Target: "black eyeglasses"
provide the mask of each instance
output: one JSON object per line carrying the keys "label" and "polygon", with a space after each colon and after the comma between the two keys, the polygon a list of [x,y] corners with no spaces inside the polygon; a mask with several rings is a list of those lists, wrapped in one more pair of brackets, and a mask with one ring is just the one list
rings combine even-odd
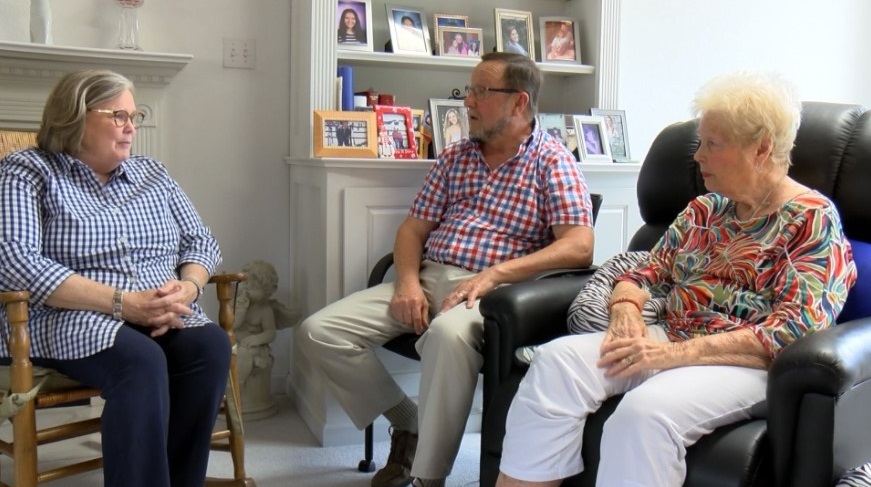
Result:
{"label": "black eyeglasses", "polygon": [[139,111],[135,111],[131,113],[124,110],[94,109],[90,109],[87,111],[108,114],[112,115],[114,122],[117,127],[122,127],[126,125],[129,120],[133,124],[134,128],[139,128],[146,117],[146,113]]}
{"label": "black eyeglasses", "polygon": [[503,93],[520,93],[521,90],[506,88],[496,88],[466,85],[465,90],[466,96],[474,95],[476,98],[481,100],[489,98],[494,92]]}

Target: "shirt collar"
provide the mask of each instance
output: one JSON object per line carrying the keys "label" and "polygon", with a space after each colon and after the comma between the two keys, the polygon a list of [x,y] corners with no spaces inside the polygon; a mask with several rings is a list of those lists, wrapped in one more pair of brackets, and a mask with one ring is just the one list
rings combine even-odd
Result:
{"label": "shirt collar", "polygon": [[[69,175],[75,166],[81,166],[82,169],[91,171],[90,167],[82,161],[75,157],[65,152],[54,153],[57,159],[59,168],[65,175]],[[110,176],[110,181],[115,178],[129,182],[137,182],[135,171],[130,167],[129,158],[121,162],[121,163],[116,169],[112,176]]]}

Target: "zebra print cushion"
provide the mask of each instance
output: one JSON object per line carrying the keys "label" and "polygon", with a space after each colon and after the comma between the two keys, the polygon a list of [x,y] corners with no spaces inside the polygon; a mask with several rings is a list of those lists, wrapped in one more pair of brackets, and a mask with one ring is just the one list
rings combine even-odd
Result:
{"label": "zebra print cushion", "polygon": [[[610,298],[615,279],[645,259],[650,253],[646,251],[632,251],[616,255],[607,260],[599,267],[591,278],[581,289],[569,308],[567,322],[569,334],[575,334],[603,331],[609,326],[609,308]],[[664,314],[665,302],[664,298],[649,299],[645,304],[642,314],[647,324],[653,324]],[[538,346],[525,346],[518,348],[515,352],[515,360],[522,365],[528,365],[531,361]]]}
{"label": "zebra print cushion", "polygon": [[[590,280],[586,283],[570,306],[568,312],[568,333],[576,334],[601,331],[607,329],[609,322],[609,304],[614,282],[617,278],[647,258],[650,253],[646,251],[630,251],[612,257],[603,263]],[[663,316],[665,307],[665,298],[655,298],[647,301],[644,306],[642,314],[647,324],[654,324]]]}
{"label": "zebra print cushion", "polygon": [[837,487],[871,487],[871,462],[848,472],[840,479],[836,486]]}

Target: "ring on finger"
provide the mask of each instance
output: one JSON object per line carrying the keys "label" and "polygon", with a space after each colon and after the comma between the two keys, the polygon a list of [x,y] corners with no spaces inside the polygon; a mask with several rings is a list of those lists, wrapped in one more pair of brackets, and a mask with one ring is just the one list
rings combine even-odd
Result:
{"label": "ring on finger", "polygon": [[455,294],[461,299],[465,298],[466,294],[462,291],[459,291]]}
{"label": "ring on finger", "polygon": [[630,356],[625,357],[624,360],[627,364],[632,365],[634,362],[634,357],[630,355]]}

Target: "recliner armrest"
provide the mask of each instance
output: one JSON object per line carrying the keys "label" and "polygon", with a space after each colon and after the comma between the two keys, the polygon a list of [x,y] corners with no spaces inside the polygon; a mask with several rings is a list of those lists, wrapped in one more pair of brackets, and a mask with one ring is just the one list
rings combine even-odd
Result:
{"label": "recliner armrest", "polygon": [[[789,479],[810,478],[812,473],[802,471],[802,465],[814,464],[804,460],[821,454],[834,459],[835,469],[842,462],[849,469],[850,457],[867,455],[865,441],[852,442],[853,437],[867,438],[871,432],[871,408],[867,407],[871,386],[871,318],[864,318],[841,324],[829,329],[803,337],[784,349],[775,359],[769,371],[767,398],[768,406],[768,432],[773,447],[775,475],[779,485],[787,485]],[[835,422],[830,426],[837,438],[796,438],[796,425],[810,421],[820,422],[824,420]],[[839,472],[821,472],[820,476],[839,475]],[[819,407],[825,408],[828,417],[817,413]]]}
{"label": "recliner armrest", "polygon": [[517,347],[543,343],[567,333],[567,310],[582,286],[591,277],[592,271],[585,275],[575,275],[522,282],[499,288],[489,293],[482,298],[479,308],[484,318],[484,362],[485,388],[488,381],[498,383],[506,377],[512,367],[514,352]]}

